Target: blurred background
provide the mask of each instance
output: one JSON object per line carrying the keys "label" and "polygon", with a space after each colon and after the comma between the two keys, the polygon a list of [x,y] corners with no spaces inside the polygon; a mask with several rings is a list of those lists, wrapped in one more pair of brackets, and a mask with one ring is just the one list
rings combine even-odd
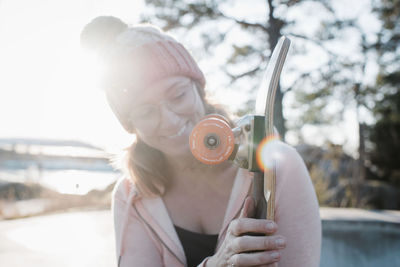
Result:
{"label": "blurred background", "polygon": [[[103,91],[98,86],[101,64],[93,55],[80,48],[79,36],[83,26],[96,16],[103,15],[117,16],[128,23],[150,22],[167,30],[191,50],[207,78],[207,89],[211,97],[226,107],[236,117],[252,112],[257,89],[273,48],[280,36],[285,35],[291,39],[292,45],[283,70],[275,105],[275,124],[284,141],[294,146],[302,156],[310,172],[321,207],[340,208],[345,219],[358,221],[366,216],[354,209],[375,212],[371,220],[396,222],[396,241],[400,235],[399,225],[400,189],[400,0],[323,0],[241,1],[235,0],[141,1],[36,0],[0,0],[0,221],[0,241],[3,224],[36,215],[92,211],[109,211],[111,190],[120,173],[110,166],[109,159],[131,144],[135,137],[126,134],[108,107]],[[328,237],[328,213],[337,209],[321,209],[325,229],[324,238]],[[16,241],[21,234],[2,238]]]}

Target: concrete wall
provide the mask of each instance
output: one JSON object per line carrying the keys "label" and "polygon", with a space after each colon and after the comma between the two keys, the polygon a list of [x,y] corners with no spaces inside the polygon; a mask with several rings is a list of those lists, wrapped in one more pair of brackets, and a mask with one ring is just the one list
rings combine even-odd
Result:
{"label": "concrete wall", "polygon": [[400,211],[369,211],[354,209],[344,209],[320,208],[323,232],[323,236],[321,258],[321,267],[386,267],[400,266]]}

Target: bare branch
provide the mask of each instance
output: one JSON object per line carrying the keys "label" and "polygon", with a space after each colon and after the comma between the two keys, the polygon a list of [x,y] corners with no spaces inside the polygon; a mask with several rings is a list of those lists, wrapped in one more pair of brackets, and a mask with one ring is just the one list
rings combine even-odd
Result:
{"label": "bare branch", "polygon": [[260,70],[260,65],[256,65],[258,66],[246,72],[242,73],[238,75],[236,75],[229,73],[225,68],[225,73],[231,78],[230,85],[231,85],[237,80],[243,77],[255,74],[257,72]]}
{"label": "bare branch", "polygon": [[290,87],[283,92],[283,93],[287,94],[286,93],[294,89],[295,87],[296,89],[297,84],[299,84],[302,80],[303,82],[303,79],[310,75],[310,72],[303,72]]}
{"label": "bare branch", "polygon": [[295,34],[291,33],[290,35],[297,38],[300,38],[313,43],[317,45],[327,52],[331,57],[335,57],[338,55],[336,55],[325,47],[321,41],[314,39],[312,39],[306,36],[298,34]]}
{"label": "bare branch", "polygon": [[245,27],[249,27],[258,28],[264,31],[267,31],[268,29],[267,27],[259,23],[252,23],[229,16],[225,14],[220,11],[218,11],[219,15],[227,19],[232,20],[241,25]]}

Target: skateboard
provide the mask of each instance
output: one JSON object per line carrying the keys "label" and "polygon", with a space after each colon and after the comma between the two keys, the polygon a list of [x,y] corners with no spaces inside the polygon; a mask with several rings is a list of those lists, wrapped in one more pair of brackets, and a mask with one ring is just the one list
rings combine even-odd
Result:
{"label": "skateboard", "polygon": [[269,153],[267,146],[272,141],[280,139],[277,133],[274,129],[273,115],[275,95],[279,82],[281,72],[291,43],[289,38],[282,36],[275,47],[272,54],[258,91],[256,101],[254,114],[250,114],[243,117],[238,120],[234,128],[231,128],[228,121],[223,116],[215,114],[208,115],[197,124],[192,131],[189,140],[191,151],[195,158],[205,164],[214,165],[229,160],[241,168],[244,168],[254,173],[253,190],[253,196],[255,200],[256,206],[255,218],[274,220],[276,172],[276,159],[272,158],[267,164],[263,158],[264,155]]}

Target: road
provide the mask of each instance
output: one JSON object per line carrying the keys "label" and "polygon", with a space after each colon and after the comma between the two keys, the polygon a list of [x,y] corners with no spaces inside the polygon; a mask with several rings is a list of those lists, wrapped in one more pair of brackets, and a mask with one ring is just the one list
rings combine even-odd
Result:
{"label": "road", "polygon": [[[73,212],[34,217],[23,219],[4,221],[0,221],[0,267],[111,267],[116,266],[112,220],[110,211],[86,211],[84,212]],[[320,208],[323,232],[321,267],[340,266],[346,267],[359,266],[400,266],[400,256],[398,252],[400,248],[400,211],[370,211],[355,209]]]}
{"label": "road", "polygon": [[111,212],[107,210],[95,211],[73,212],[56,214],[6,221],[0,221],[0,266],[15,267],[39,266],[42,267],[104,267],[116,266],[113,230]]}

